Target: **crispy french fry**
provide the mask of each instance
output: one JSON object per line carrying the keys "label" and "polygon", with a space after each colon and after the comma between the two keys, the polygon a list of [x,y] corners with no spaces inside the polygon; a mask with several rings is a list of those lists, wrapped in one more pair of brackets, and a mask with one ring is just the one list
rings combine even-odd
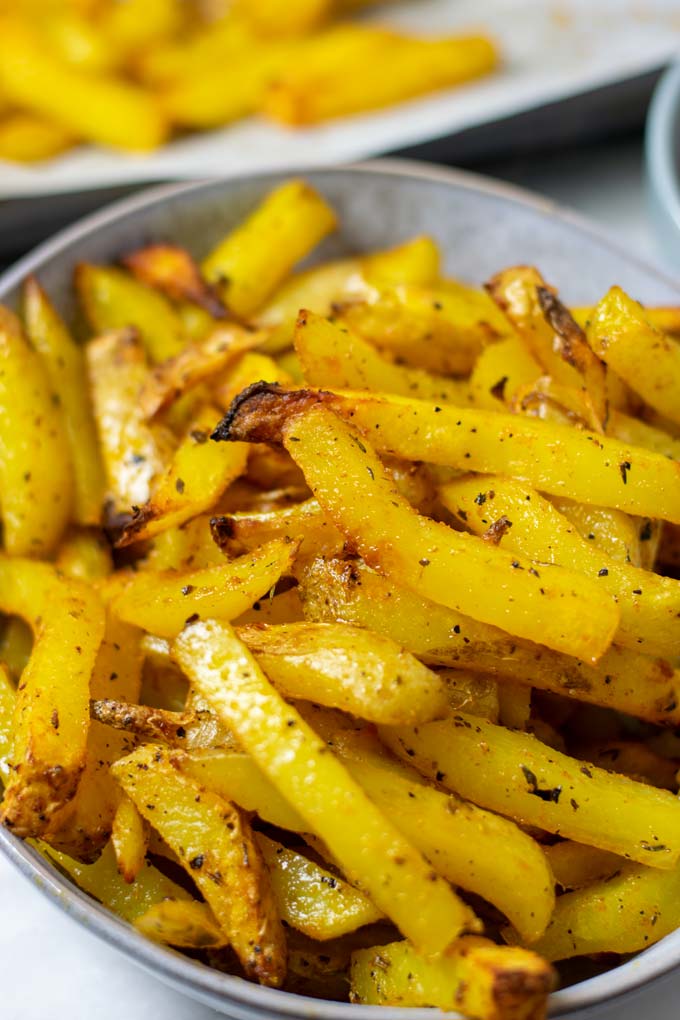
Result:
{"label": "crispy french fry", "polygon": [[334,212],[321,196],[302,181],[297,180],[283,185],[270,194],[254,212],[225,238],[203,262],[202,270],[208,281],[216,286],[228,308],[238,317],[247,318],[256,313],[285,278],[296,263],[311,251],[337,225]]}
{"label": "crispy french fry", "polygon": [[302,815],[311,830],[325,842],[351,882],[366,892],[370,899],[425,951],[438,951],[447,946],[456,935],[472,923],[470,912],[396,829],[366,797],[339,762],[294,709],[275,692],[256,663],[228,626],[208,621],[188,627],[174,643],[174,654],[195,687],[205,696],[278,789]]}
{"label": "crispy french fry", "polygon": [[202,949],[228,945],[228,940],[224,932],[219,926],[210,908],[206,903],[188,900],[177,900],[167,899],[152,905],[142,914],[134,920],[135,928],[153,941],[178,947],[194,949]]}
{"label": "crispy french fry", "polygon": [[437,675],[391,640],[369,631],[340,624],[294,623],[267,628],[260,625],[238,628],[238,636],[249,648],[266,674],[286,698],[298,698],[337,708],[376,723],[400,723],[410,716],[414,723],[446,715],[448,702],[445,690]]}
{"label": "crispy french fry", "polygon": [[201,891],[247,973],[264,984],[279,986],[285,977],[286,961],[285,937],[278,917],[266,867],[245,816],[230,803],[201,787],[175,767],[170,753],[148,744],[112,766],[114,774],[141,813],[158,831],[178,857],[182,865]]}
{"label": "crispy french fry", "polygon": [[311,938],[324,941],[344,935],[364,925],[379,921],[383,916],[363,893],[349,885],[303,855],[287,848],[258,832],[255,838],[270,873],[274,895],[282,920]]}
{"label": "crispy french fry", "polygon": [[395,35],[384,40],[376,39],[374,47],[363,47],[346,53],[342,67],[332,65],[319,68],[313,50],[311,61],[302,60],[287,67],[270,87],[263,103],[264,113],[286,125],[314,124],[327,119],[391,105],[427,93],[449,88],[489,73],[498,64],[498,54],[492,41],[486,36],[465,36],[427,40]]}
{"label": "crispy french fry", "polygon": [[226,317],[226,310],[217,293],[203,278],[199,268],[186,249],[170,244],[154,244],[136,250],[123,257],[122,264],[142,282],[161,291],[175,302],[187,301],[196,304],[216,320]]}
{"label": "crispy french fry", "polygon": [[[599,595],[595,582],[582,583],[578,576],[562,568],[542,568],[540,577],[510,555],[417,514],[396,489],[380,461],[352,428],[315,399],[290,400],[270,387],[254,387],[240,398],[213,436],[220,439],[244,440],[281,439],[300,467],[326,513],[363,555],[364,559],[388,575],[396,573],[418,594],[492,624],[502,623],[505,630],[525,638],[537,637],[549,647],[596,661],[605,651],[617,626],[618,610],[610,597]],[[450,569],[464,571],[465,585],[451,590]],[[343,480],[342,486],[337,485],[338,474]],[[512,603],[506,596],[512,590]]]}
{"label": "crispy french fry", "polygon": [[189,619],[198,615],[203,618],[234,619],[251,606],[256,599],[265,595],[288,570],[295,551],[295,545],[277,539],[256,551],[228,563],[195,571],[139,572],[128,577],[124,575],[120,578],[121,589],[113,599],[112,610],[120,619],[141,627],[151,634],[169,638],[176,636]]}
{"label": "crispy french fry", "polygon": [[[199,515],[180,526],[171,528],[158,534],[152,541],[150,550],[144,562],[145,567],[153,571],[201,569],[210,566],[224,563],[225,554],[213,540],[210,529],[211,519],[209,515]],[[251,549],[265,543],[253,543]]]}
{"label": "crispy french fry", "polygon": [[669,663],[612,647],[594,667],[569,656],[556,653],[531,642],[511,638],[500,629],[484,624],[420,597],[397,582],[379,576],[360,563],[337,560],[316,560],[302,578],[302,597],[306,618],[319,621],[340,621],[370,628],[391,637],[427,663],[473,671],[530,684],[534,687],[593,704],[609,707],[658,724],[677,725],[680,720],[677,677]]}
{"label": "crispy french fry", "polygon": [[119,803],[112,824],[111,841],[114,851],[119,871],[126,882],[133,883],[146,862],[147,836],[144,821],[134,803],[127,797],[122,797]]}
{"label": "crispy french fry", "polygon": [[140,89],[124,81],[101,74],[95,74],[61,62],[45,50],[37,34],[32,32],[26,23],[3,17],[0,29],[3,40],[4,57],[0,71],[0,84],[5,95],[21,107],[51,119],[75,136],[113,147],[140,151],[153,149],[162,144],[167,134],[167,124],[157,103]]}
{"label": "crispy french fry", "polygon": [[680,441],[662,430],[629,415],[613,410],[610,414],[608,433],[624,443],[648,449],[676,461],[680,461]]}
{"label": "crispy french fry", "polygon": [[20,616],[32,627],[34,644],[29,661],[20,679],[13,726],[12,771],[7,783],[2,809],[2,821],[19,836],[39,836],[46,831],[54,817],[73,798],[85,764],[89,714],[88,703],[90,678],[104,630],[104,612],[95,592],[79,581],[62,579],[50,565],[4,556],[0,561],[0,610]]}
{"label": "crispy french fry", "polygon": [[540,491],[635,514],[680,523],[679,466],[662,455],[606,437],[523,417],[465,408],[448,408],[391,395],[314,394],[312,398],[334,408],[369,436],[379,453],[485,473],[501,474],[523,479]]}
{"label": "crispy french fry", "polygon": [[74,475],[74,511],[77,522],[88,525],[99,523],[104,491],[104,475],[98,448],[94,421],[86,383],[86,371],[82,347],[76,345],[60,317],[35,278],[31,276],[24,285],[23,310],[29,340],[41,355],[49,376],[50,383],[59,402],[67,434]]}
{"label": "crispy french fry", "polygon": [[300,543],[297,555],[297,560],[320,555],[340,555],[344,544],[344,537],[325,515],[316,500],[310,499],[280,509],[238,513],[213,517],[210,522],[213,539],[218,547],[228,550],[232,544],[249,549],[276,538],[286,538]]}
{"label": "crispy french fry", "polygon": [[0,662],[0,783],[6,784],[11,768],[12,740],[12,729],[13,719],[16,703],[16,690],[8,669],[4,662]]}
{"label": "crispy french fry", "polygon": [[[576,529],[582,538],[591,543],[594,548],[602,551],[615,560],[638,567],[642,565],[641,541],[650,541],[652,524],[647,517],[648,528],[637,519],[616,510],[579,503],[564,497],[553,496],[550,501],[556,508]],[[641,540],[641,533],[650,530],[649,537]]]}
{"label": "crispy french fry", "polygon": [[678,396],[680,392],[680,350],[677,344],[649,322],[642,307],[618,287],[613,287],[592,312],[587,330],[588,341],[595,353],[601,358],[637,393],[653,408],[675,423],[680,423]]}
{"label": "crispy french fry", "polygon": [[518,390],[531,386],[542,374],[541,367],[518,336],[511,335],[503,339],[486,346],[477,359],[471,373],[469,384],[471,399],[474,406],[482,410],[503,411],[507,409],[506,405],[511,405]]}
{"label": "crispy french fry", "polygon": [[466,383],[434,375],[421,369],[404,367],[389,361],[350,328],[330,321],[307,311],[302,310],[297,322],[294,338],[296,351],[301,363],[305,382],[315,386],[332,386],[417,396],[421,399],[433,400],[456,405],[464,405],[469,402]]}
{"label": "crispy french fry", "polygon": [[123,330],[132,326],[138,330],[150,361],[154,363],[162,362],[179,354],[186,342],[179,316],[163,295],[120,268],[81,262],[75,269],[74,282],[79,301],[89,326],[97,335],[109,330]]}
{"label": "crispy french fry", "polygon": [[510,947],[499,947],[489,940],[469,935],[455,943],[447,953],[428,958],[417,953],[408,942],[397,942],[355,952],[352,957],[350,998],[353,1003],[383,1006],[433,1006],[478,1020],[541,1020],[545,1013],[548,995],[556,983],[552,968],[535,953]]}
{"label": "crispy french fry", "polygon": [[111,699],[92,699],[90,705],[91,717],[107,726],[133,734],[137,739],[147,741],[158,741],[189,751],[222,748],[237,750],[237,745],[232,735],[220,723],[214,713],[207,709],[187,708],[181,712]]}
{"label": "crispy french fry", "polygon": [[210,434],[219,418],[219,412],[208,404],[193,420],[167,468],[154,484],[149,502],[134,511],[130,523],[126,525],[116,545],[120,547],[149,538],[172,527],[176,527],[204,512],[214,505],[226,489],[246,468],[249,448],[245,445],[234,445],[227,450],[209,441]]}
{"label": "crispy french fry", "polygon": [[564,890],[571,890],[588,886],[596,882],[609,878],[622,868],[624,862],[621,857],[608,851],[567,840],[563,840],[557,843],[545,846],[543,850],[548,860],[556,882]]}
{"label": "crispy french fry", "polygon": [[13,162],[30,163],[51,159],[70,147],[74,141],[72,132],[49,119],[33,113],[14,112],[0,116],[0,159]]}
{"label": "crispy french fry", "polygon": [[673,869],[680,855],[680,803],[670,794],[581,762],[546,746],[529,734],[510,731],[476,717],[459,713],[451,719],[414,728],[381,728],[381,736],[392,750],[431,778],[435,778],[467,799],[520,821],[658,868]]}
{"label": "crispy french fry", "polygon": [[2,491],[2,516],[4,547],[12,556],[48,556],[57,544],[69,517],[73,499],[73,480],[70,453],[62,416],[54,401],[50,377],[43,360],[28,342],[18,319],[7,309],[0,307],[0,483]]}
{"label": "crispy french fry", "polygon": [[109,514],[129,514],[133,506],[144,505],[149,499],[152,480],[163,470],[163,456],[159,436],[143,418],[138,399],[141,386],[146,376],[145,358],[138,334],[129,328],[105,333],[86,346],[86,361],[97,429],[106,474],[110,504]]}
{"label": "crispy french fry", "polygon": [[110,545],[101,533],[91,529],[72,530],[60,545],[56,561],[57,568],[66,576],[85,581],[94,581],[109,574],[113,568]]}
{"label": "crispy french fry", "polygon": [[662,871],[638,865],[622,864],[619,873],[559,897],[551,924],[545,934],[533,947],[545,958],[552,961],[604,952],[629,953],[645,949],[676,929],[680,924],[678,908],[680,903],[680,871],[676,868],[670,871]]}
{"label": "crispy french fry", "polygon": [[651,655],[673,656],[680,642],[680,582],[613,559],[581,537],[553,505],[535,490],[521,483],[495,476],[471,476],[467,475],[441,486],[439,492],[443,504],[475,534],[483,535],[500,519],[506,518],[512,524],[500,538],[499,545],[515,551],[539,564],[560,563],[596,579],[615,599],[621,614],[614,641],[622,646]]}

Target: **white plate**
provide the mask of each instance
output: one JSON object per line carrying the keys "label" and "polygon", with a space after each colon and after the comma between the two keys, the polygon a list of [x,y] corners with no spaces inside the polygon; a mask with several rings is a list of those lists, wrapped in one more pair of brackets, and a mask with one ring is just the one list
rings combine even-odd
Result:
{"label": "white plate", "polygon": [[98,148],[81,147],[40,166],[25,167],[0,161],[0,198],[46,194],[141,181],[239,175],[259,171],[287,169],[294,166],[328,166],[426,142],[658,69],[676,55],[680,46],[680,10],[677,0],[415,0],[381,9],[371,19],[422,32],[485,30],[496,39],[505,57],[501,70],[485,79],[385,111],[342,119],[314,128],[293,131],[277,127],[256,117],[223,129],[181,138],[148,156],[130,156]]}

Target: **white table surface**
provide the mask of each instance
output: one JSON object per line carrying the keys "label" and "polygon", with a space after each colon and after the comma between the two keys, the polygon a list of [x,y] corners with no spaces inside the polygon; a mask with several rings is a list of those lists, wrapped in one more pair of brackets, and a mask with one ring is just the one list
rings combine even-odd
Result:
{"label": "white table surface", "polygon": [[[4,858],[0,858],[0,1017],[4,1020],[151,1020],[208,1020],[218,1015],[162,985],[75,924],[32,887]],[[645,208],[640,145],[635,142],[622,142],[574,153],[493,166],[496,174],[544,194],[591,217],[635,249],[636,255],[664,264],[655,247]],[[620,1003],[615,1002],[596,1011],[597,1020],[668,1020],[677,1015],[680,986],[680,972]]]}

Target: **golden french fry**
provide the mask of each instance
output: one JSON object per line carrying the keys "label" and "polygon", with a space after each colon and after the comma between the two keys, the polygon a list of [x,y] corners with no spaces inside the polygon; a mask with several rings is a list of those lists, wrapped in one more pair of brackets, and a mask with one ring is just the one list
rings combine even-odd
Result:
{"label": "golden french fry", "polygon": [[335,323],[302,309],[298,319],[294,337],[295,349],[301,363],[305,381],[312,386],[330,386],[400,394],[457,405],[464,405],[469,402],[467,384],[463,382],[434,375],[421,369],[404,367],[389,361],[350,328],[339,323]]}
{"label": "golden french fry", "polygon": [[12,731],[13,719],[16,703],[16,690],[8,669],[4,662],[0,662],[0,783],[6,784],[11,768],[12,742]]}
{"label": "golden french fry", "polygon": [[[444,525],[418,515],[398,491],[378,458],[352,427],[343,422],[317,399],[283,394],[268,386],[254,387],[235,402],[234,407],[214,433],[216,438],[238,440],[281,439],[300,467],[325,512],[356,547],[370,565],[378,566],[383,573],[400,576],[416,593],[490,624],[502,623],[505,630],[525,638],[537,638],[546,646],[595,661],[606,651],[618,622],[618,611],[611,597],[598,593],[596,583],[557,567],[532,570],[531,562],[522,563],[490,545],[458,533]],[[465,584],[452,589],[450,580],[452,568],[465,576]]]}
{"label": "golden french fry", "polygon": [[142,914],[134,920],[135,928],[152,941],[183,948],[200,949],[229,945],[225,934],[220,928],[210,908],[206,903],[188,900],[174,900],[168,899],[152,905]]}
{"label": "golden french fry", "polygon": [[[649,518],[643,522],[619,511],[609,508],[603,508],[576,502],[565,497],[553,496],[550,501],[562,515],[570,521],[582,538],[617,561],[638,567],[642,566],[642,542],[651,542],[653,525]],[[640,537],[649,532],[646,538]]]}
{"label": "golden french fry", "polygon": [[17,682],[28,663],[34,642],[32,630],[26,622],[18,616],[12,616],[5,620],[2,629],[2,635],[0,639],[0,659],[8,668],[13,680]]}
{"label": "golden french fry", "polygon": [[114,851],[119,871],[126,882],[133,883],[144,865],[147,847],[147,837],[144,821],[135,805],[129,798],[124,796],[119,803],[112,824],[111,841]]}
{"label": "golden french fry", "polygon": [[141,747],[112,767],[115,776],[142,814],[158,831],[174,852],[205,898],[248,975],[269,986],[278,986],[284,981],[286,965],[285,937],[278,917],[266,867],[246,817],[230,803],[201,787],[175,767],[171,753],[150,745]]}
{"label": "golden french fry", "polygon": [[268,195],[259,207],[224,239],[203,262],[202,270],[207,280],[216,286],[227,307],[239,318],[248,318],[257,312],[290,272],[294,265],[306,255],[329,233],[334,230],[337,222],[334,212],[321,196],[302,180],[295,180],[284,184]]}
{"label": "golden french fry", "polygon": [[297,35],[306,33],[322,24],[335,12],[336,0],[295,0],[291,3],[284,0],[237,0],[235,7],[236,11],[249,22],[254,30],[266,36]]}
{"label": "golden french fry", "polygon": [[70,515],[73,498],[73,479],[70,452],[62,415],[53,398],[52,381],[43,360],[28,342],[20,322],[12,312],[0,306],[0,476],[4,549],[13,556],[48,556],[57,544]]}
{"label": "golden french fry", "polygon": [[0,116],[0,159],[20,163],[32,163],[54,158],[73,144],[73,134],[68,130],[48,119],[36,114],[15,112]]}
{"label": "golden french fry", "polygon": [[274,540],[255,552],[221,565],[193,571],[141,572],[120,578],[121,589],[114,596],[111,608],[115,616],[160,637],[174,638],[191,618],[233,619],[243,613],[259,598],[266,594],[289,569],[296,546],[280,540]]}
{"label": "golden french fry", "polygon": [[12,771],[8,779],[2,809],[2,822],[20,836],[39,836],[46,832],[55,817],[73,798],[85,764],[89,714],[88,702],[90,678],[104,630],[104,612],[94,590],[80,582],[61,578],[51,565],[27,560],[3,557],[0,561],[0,611],[22,617],[33,629],[34,644],[29,661],[21,676],[17,696],[12,735]]}
{"label": "golden french fry", "polygon": [[473,936],[468,936],[455,943],[447,953],[428,958],[418,954],[408,942],[398,942],[357,951],[351,956],[351,1002],[368,1005],[409,1007],[434,1006],[478,1020],[538,1020],[545,1014],[548,995],[555,985],[556,979],[551,967],[535,953],[511,947],[499,947],[489,940]]}
{"label": "golden french fry", "polygon": [[50,383],[59,402],[67,434],[74,477],[74,512],[76,520],[82,524],[96,524],[100,521],[104,490],[104,477],[91,406],[87,390],[86,370],[82,347],[76,345],[60,317],[35,278],[30,276],[24,285],[23,308],[27,334],[33,346],[41,355],[49,376]]}
{"label": "golden french fry", "polygon": [[196,688],[206,697],[222,720],[231,728],[271,781],[304,818],[310,829],[324,841],[352,884],[356,884],[424,951],[440,951],[459,933],[472,923],[471,913],[389,821],[372,804],[320,738],[309,728],[300,715],[275,692],[255,661],[228,626],[212,621],[190,625],[174,643],[174,655]]}
{"label": "golden french fry", "polygon": [[542,374],[542,368],[518,336],[511,335],[485,347],[475,362],[469,381],[471,400],[474,406],[482,410],[505,411],[519,390],[532,386]]}
{"label": "golden french fry", "polygon": [[153,244],[136,250],[123,257],[122,264],[140,281],[163,292],[175,302],[191,302],[203,309],[214,319],[223,319],[226,315],[226,310],[215,290],[203,278],[199,268],[186,249],[170,244]]}
{"label": "golden french fry", "polygon": [[94,581],[109,574],[113,569],[110,544],[101,533],[93,529],[80,529],[71,531],[60,545],[56,561],[57,568],[66,576],[85,581]]}
{"label": "golden french fry", "polygon": [[610,740],[602,742],[587,742],[578,746],[578,755],[606,770],[628,776],[633,779],[664,789],[677,791],[678,784],[676,779],[677,765],[658,754],[641,741],[627,740]]}
{"label": "golden french fry", "polygon": [[658,868],[674,869],[680,855],[680,803],[667,791],[656,789],[574,759],[546,746],[529,734],[510,731],[474,716],[459,713],[450,720],[426,724],[417,728],[381,728],[381,736],[390,748],[429,777],[435,778],[467,799],[520,821]]}
{"label": "golden french fry", "polygon": [[295,561],[321,555],[339,555],[343,549],[344,537],[323,512],[316,500],[310,499],[280,509],[245,512],[214,516],[209,523],[216,546],[228,550],[232,544],[249,550],[275,538],[286,538],[300,543]]}
{"label": "golden french fry", "polygon": [[564,891],[585,887],[614,875],[622,867],[622,858],[610,852],[568,840],[563,840],[554,844],[544,846],[543,850],[547,858],[556,882]]}

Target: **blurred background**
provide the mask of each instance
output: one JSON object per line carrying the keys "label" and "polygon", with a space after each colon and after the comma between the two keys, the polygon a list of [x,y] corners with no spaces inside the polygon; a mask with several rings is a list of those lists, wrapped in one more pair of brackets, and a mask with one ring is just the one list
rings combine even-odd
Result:
{"label": "blurred background", "polygon": [[64,225],[122,195],[154,182],[339,163],[386,155],[422,159],[492,175],[533,190],[590,216],[644,256],[673,269],[673,251],[680,246],[680,220],[675,226],[675,85],[669,81],[645,164],[643,139],[650,101],[662,74],[680,52],[680,2],[673,0],[406,0],[399,3],[349,0],[3,0],[0,13],[0,264],[7,264]]}

